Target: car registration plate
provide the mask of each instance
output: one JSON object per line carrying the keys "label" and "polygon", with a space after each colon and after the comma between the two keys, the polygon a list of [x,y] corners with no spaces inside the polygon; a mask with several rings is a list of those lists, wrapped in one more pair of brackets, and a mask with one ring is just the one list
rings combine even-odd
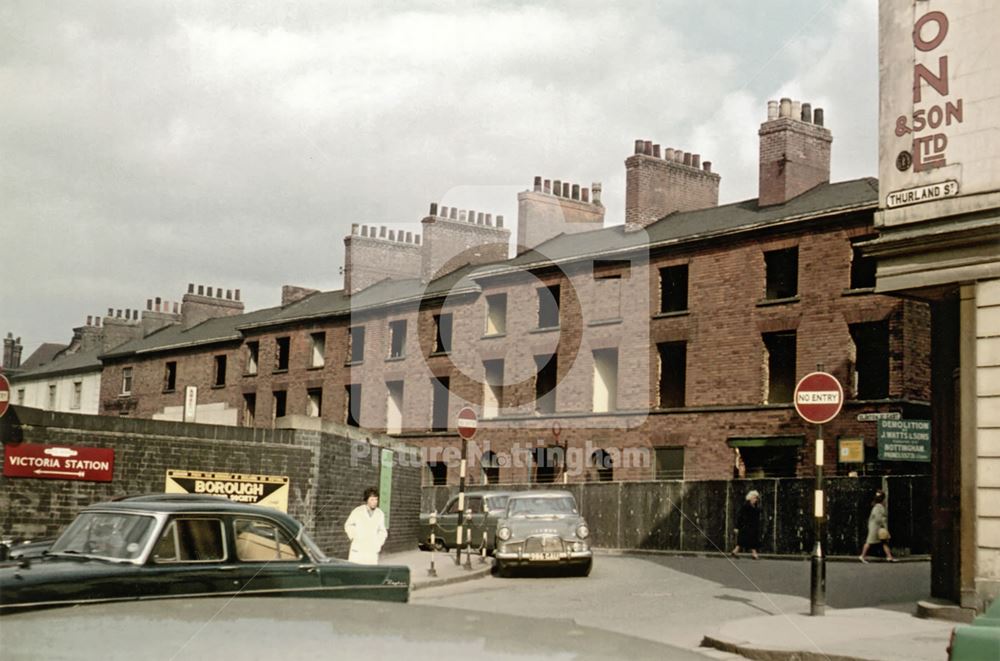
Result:
{"label": "car registration plate", "polygon": [[559,554],[554,552],[538,552],[534,553],[529,553],[529,560],[536,561],[551,560],[555,560],[559,558]]}

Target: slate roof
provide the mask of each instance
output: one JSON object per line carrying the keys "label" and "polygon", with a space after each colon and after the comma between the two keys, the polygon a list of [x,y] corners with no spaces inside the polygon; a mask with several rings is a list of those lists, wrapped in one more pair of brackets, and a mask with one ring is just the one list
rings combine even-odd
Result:
{"label": "slate roof", "polygon": [[242,331],[349,314],[357,311],[441,296],[481,291],[476,279],[554,264],[704,239],[831,216],[851,211],[876,208],[878,198],[878,181],[872,177],[831,184],[821,184],[783,204],[760,208],[755,199],[694,211],[673,213],[648,226],[645,231],[625,232],[622,225],[573,234],[561,234],[514,258],[483,265],[467,265],[426,285],[419,279],[383,280],[351,296],[346,296],[342,290],[316,292],[286,306],[268,308],[235,316],[211,319],[186,330],[177,325],[168,327],[146,337],[117,347],[102,357],[114,357],[155,352],[241,339]]}
{"label": "slate roof", "polygon": [[26,360],[21,363],[17,369],[23,372],[34,370],[54,360],[59,353],[67,348],[70,345],[53,343],[42,343]]}
{"label": "slate roof", "polygon": [[101,351],[97,348],[90,350],[59,355],[45,364],[30,370],[17,372],[12,380],[16,382],[54,377],[69,374],[100,371],[102,366],[98,356]]}

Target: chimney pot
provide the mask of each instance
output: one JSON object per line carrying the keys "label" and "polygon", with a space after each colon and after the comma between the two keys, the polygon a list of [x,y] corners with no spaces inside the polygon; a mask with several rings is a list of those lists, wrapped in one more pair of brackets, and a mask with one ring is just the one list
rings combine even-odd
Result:
{"label": "chimney pot", "polygon": [[487,213],[485,216],[485,224],[492,227],[493,223],[493,217],[491,213]]}
{"label": "chimney pot", "polygon": [[359,234],[359,224],[357,223],[352,223],[351,228],[351,235],[355,235]]}
{"label": "chimney pot", "polygon": [[551,184],[551,180],[547,179],[545,179],[543,183],[543,193],[547,194],[551,194],[552,188]]}
{"label": "chimney pot", "polygon": [[661,146],[658,144],[654,144],[653,147],[653,157],[658,158],[662,157],[661,156]]}
{"label": "chimney pot", "polygon": [[562,196],[562,184],[560,180],[553,180],[553,194],[557,196]]}
{"label": "chimney pot", "polygon": [[498,215],[496,221],[496,226],[499,228],[503,228],[503,218],[505,218],[501,215]]}
{"label": "chimney pot", "polygon": [[666,161],[673,161],[674,159],[675,149],[667,147],[664,152],[664,157]]}
{"label": "chimney pot", "polygon": [[213,298],[213,287],[209,285],[206,289],[206,296],[211,298],[212,296]]}
{"label": "chimney pot", "polygon": [[569,199],[571,196],[571,184],[568,182],[563,182],[563,193],[562,197]]}
{"label": "chimney pot", "polygon": [[378,238],[382,239],[386,239],[387,235],[387,230],[386,226],[383,225],[379,227],[379,236]]}
{"label": "chimney pot", "polygon": [[133,320],[138,321],[139,319],[139,312],[137,309],[133,309]]}
{"label": "chimney pot", "polygon": [[466,210],[459,210],[458,219],[461,222],[466,222],[467,218],[467,214]]}
{"label": "chimney pot", "polygon": [[572,184],[571,195],[573,200],[580,200],[580,186],[577,184]]}
{"label": "chimney pot", "polygon": [[236,301],[240,301],[240,289],[235,289],[234,293],[234,297]]}
{"label": "chimney pot", "polygon": [[406,232],[405,235],[405,242],[409,244],[413,242],[413,236],[412,232]]}
{"label": "chimney pot", "polygon": [[695,168],[701,168],[701,158],[700,154],[692,154],[691,159],[691,166]]}
{"label": "chimney pot", "polygon": [[483,225],[485,221],[485,216],[484,212],[478,212],[477,217],[476,224],[481,225]]}
{"label": "chimney pot", "polygon": [[787,98],[782,98],[780,102],[780,107],[779,116],[782,118],[787,118],[791,117],[791,111],[792,103],[791,99]]}
{"label": "chimney pot", "polygon": [[791,117],[797,121],[801,121],[801,117],[802,113],[801,108],[801,101],[793,101],[792,104]]}
{"label": "chimney pot", "polygon": [[812,123],[812,108],[810,103],[802,103],[801,108],[801,120],[806,123]]}
{"label": "chimney pot", "polygon": [[644,141],[638,138],[635,142],[635,154],[642,154],[644,151]]}
{"label": "chimney pot", "polygon": [[706,172],[710,173],[712,170],[712,162],[710,161],[704,161],[703,164],[703,170]]}
{"label": "chimney pot", "polygon": [[388,240],[391,241],[395,241],[395,235],[394,230],[390,229],[389,231],[388,229]]}
{"label": "chimney pot", "polygon": [[643,146],[643,154],[651,156],[652,154],[652,141],[644,141]]}
{"label": "chimney pot", "polygon": [[455,220],[457,220],[459,215],[458,209],[454,207],[450,208],[450,219]]}
{"label": "chimney pot", "polygon": [[194,285],[193,283],[189,283],[188,286],[188,292],[189,294],[193,294],[194,292]]}
{"label": "chimney pot", "polygon": [[368,237],[368,229],[367,225],[362,225],[360,228],[360,235],[364,237]]}
{"label": "chimney pot", "polygon": [[533,185],[533,192],[541,192],[542,188],[542,177],[535,175]]}
{"label": "chimney pot", "polygon": [[593,182],[591,188],[593,196],[593,203],[596,205],[601,203],[602,184],[599,182]]}
{"label": "chimney pot", "polygon": [[[86,324],[87,326],[91,326],[92,324],[92,316],[88,314]],[[8,337],[11,337],[11,335],[12,334],[8,333]]]}
{"label": "chimney pot", "polygon": [[122,318],[122,310],[120,309],[116,309],[116,318]]}
{"label": "chimney pot", "polygon": [[197,289],[197,293],[200,297],[204,295],[204,285],[198,285]]}
{"label": "chimney pot", "polygon": [[822,108],[815,108],[813,115],[813,123],[816,125],[821,127],[824,126],[824,112]]}
{"label": "chimney pot", "polygon": [[113,308],[108,308],[107,316],[109,317],[113,317],[114,316],[114,312]]}
{"label": "chimney pot", "polygon": [[222,299],[223,297],[223,291],[220,287],[216,287],[216,298]]}
{"label": "chimney pot", "polygon": [[[173,302],[173,314],[179,314],[179,305],[177,301]],[[237,300],[239,300],[238,296],[237,295]]]}
{"label": "chimney pot", "polygon": [[151,311],[153,308],[153,300],[151,299],[147,299],[147,306],[146,310]]}
{"label": "chimney pot", "polygon": [[430,203],[430,216],[436,217],[438,214],[438,204],[436,203]]}
{"label": "chimney pot", "polygon": [[582,188],[581,191],[581,201],[585,203],[589,203],[589,189],[587,188]]}
{"label": "chimney pot", "polygon": [[96,327],[100,327],[101,325],[101,320],[100,316],[96,316],[98,317],[95,317],[95,325]]}
{"label": "chimney pot", "polygon": [[692,154],[688,152],[684,152],[683,157],[683,164],[689,166],[693,165],[692,164]]}
{"label": "chimney pot", "polygon": [[779,115],[779,105],[778,101],[774,100],[769,100],[767,106],[767,117],[768,121],[778,119]]}
{"label": "chimney pot", "polygon": [[421,235],[417,234],[414,235],[415,244],[419,246],[420,244],[421,246]]}

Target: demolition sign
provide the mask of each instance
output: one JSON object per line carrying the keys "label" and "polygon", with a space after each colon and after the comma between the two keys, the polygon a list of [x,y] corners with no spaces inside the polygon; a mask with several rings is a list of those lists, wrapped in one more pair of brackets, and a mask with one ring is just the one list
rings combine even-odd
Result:
{"label": "demolition sign", "polygon": [[794,402],[797,413],[806,421],[815,424],[823,424],[830,421],[840,413],[844,397],[842,388],[838,380],[830,374],[825,372],[814,372],[808,374],[799,381],[794,391]]}
{"label": "demolition sign", "polygon": [[3,475],[7,477],[72,480],[99,482],[111,482],[113,476],[114,450],[110,448],[73,447],[22,443],[4,445],[4,455]]}

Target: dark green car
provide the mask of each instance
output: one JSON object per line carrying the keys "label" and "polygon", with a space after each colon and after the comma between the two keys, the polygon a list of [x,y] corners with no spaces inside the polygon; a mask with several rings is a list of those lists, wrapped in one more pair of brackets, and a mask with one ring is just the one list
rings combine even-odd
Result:
{"label": "dark green car", "polygon": [[[503,516],[510,492],[502,491],[469,491],[464,494],[464,504],[467,516],[464,522],[464,536],[470,540],[471,547],[478,550],[484,543],[488,553],[492,553],[495,547],[496,522]],[[431,514],[420,514],[420,523],[418,533],[418,545],[422,550],[430,547],[432,529],[435,536],[435,545],[439,551],[455,548],[461,544],[457,541],[458,508],[458,496],[452,496],[440,512],[434,514],[435,524],[431,525]]]}
{"label": "dark green car", "polygon": [[951,641],[948,649],[950,661],[975,661],[989,659],[1000,659],[1000,599],[995,599],[984,614],[974,619],[971,624],[956,627],[952,634]]}
{"label": "dark green car", "polygon": [[43,607],[99,602],[165,598],[216,596],[279,596],[366,599],[407,602],[410,589],[408,566],[365,566],[326,557],[307,534],[303,525],[285,513],[261,506],[237,504],[222,498],[178,495],[154,495],[98,504],[85,508],[39,560],[25,560],[0,567],[0,613]]}

